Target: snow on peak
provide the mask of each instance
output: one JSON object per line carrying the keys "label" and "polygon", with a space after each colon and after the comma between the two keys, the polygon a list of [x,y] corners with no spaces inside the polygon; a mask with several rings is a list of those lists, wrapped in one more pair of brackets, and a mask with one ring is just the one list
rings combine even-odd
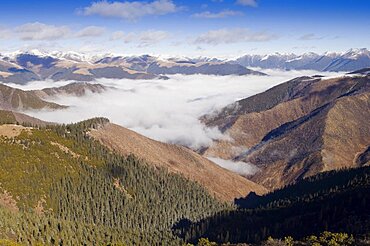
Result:
{"label": "snow on peak", "polygon": [[344,53],[343,56],[344,57],[350,59],[356,59],[362,56],[366,56],[370,57],[370,53],[368,49],[367,51],[367,48],[354,48],[356,49],[351,49]]}

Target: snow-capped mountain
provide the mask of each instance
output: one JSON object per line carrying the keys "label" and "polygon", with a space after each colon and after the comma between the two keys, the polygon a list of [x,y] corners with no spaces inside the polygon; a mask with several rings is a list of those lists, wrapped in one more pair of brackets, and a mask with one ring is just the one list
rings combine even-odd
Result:
{"label": "snow-capped mountain", "polygon": [[365,48],[361,49],[352,49],[343,53],[330,53],[328,52],[322,55],[317,54],[312,52],[301,55],[289,54],[282,54],[276,53],[269,55],[245,55],[233,61],[232,62],[249,67],[259,67],[267,69],[285,69],[289,70],[294,69],[302,70],[302,69],[322,71],[351,71],[360,69],[370,67],[370,52]]}
{"label": "snow-capped mountain", "polygon": [[75,52],[61,52],[57,51],[48,53],[37,50],[24,51],[17,51],[12,53],[0,55],[0,81],[5,82],[22,83],[26,83],[33,80],[41,80],[45,79],[58,80],[92,81],[98,78],[135,79],[143,79],[164,78],[170,74],[183,74],[236,75],[246,75],[250,74],[259,75],[264,75],[246,67],[257,67],[269,69],[283,69],[290,70],[299,69],[323,71],[353,71],[370,67],[370,52],[365,48],[363,49],[352,49],[343,53],[327,53],[320,55],[311,52],[301,55],[276,53],[268,55],[246,55],[235,60],[228,61],[215,58],[203,57],[190,58],[186,57],[165,58],[148,55],[134,56],[125,56],[110,54],[106,54],[91,56],[86,54]]}
{"label": "snow-capped mountain", "polygon": [[219,60],[215,58],[188,58],[184,59],[172,58],[166,59],[149,55],[133,56],[121,56],[112,54],[99,56],[91,56],[74,52],[52,52],[48,53],[35,50],[31,50],[26,52],[18,51],[0,56],[0,81],[24,84],[30,81],[49,79],[56,81],[62,80],[91,81],[100,78],[125,79],[143,79],[166,78],[165,74],[198,74],[221,75],[245,75],[249,74],[260,75],[265,75],[247,68],[239,64]]}

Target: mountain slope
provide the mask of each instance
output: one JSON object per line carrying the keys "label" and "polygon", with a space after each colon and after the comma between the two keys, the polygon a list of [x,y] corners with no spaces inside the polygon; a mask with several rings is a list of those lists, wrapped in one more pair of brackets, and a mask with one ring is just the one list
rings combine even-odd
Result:
{"label": "mountain slope", "polygon": [[147,71],[154,74],[183,74],[190,75],[195,74],[218,75],[266,75],[266,74],[249,69],[242,66],[238,64],[234,64],[223,62],[202,62],[198,63],[188,62],[159,61],[158,61],[152,63],[148,66]]}
{"label": "mountain slope", "polygon": [[3,110],[0,109],[0,124],[21,124],[35,126],[39,126],[44,127],[48,125],[54,125],[54,123],[46,122],[30,116],[20,113],[11,111]]}
{"label": "mountain slope", "polygon": [[57,103],[47,102],[40,98],[31,91],[25,91],[18,89],[13,88],[2,84],[0,84],[0,109],[13,110],[17,111],[21,110],[38,109],[44,109],[42,108],[51,109],[61,109],[66,108],[66,106],[55,104]]}
{"label": "mountain slope", "polygon": [[340,168],[344,166],[357,166],[357,156],[364,152],[370,144],[370,130],[367,122],[370,120],[369,109],[370,77],[364,77],[348,77],[329,79],[323,79],[304,77],[295,79],[274,87],[267,91],[240,101],[223,109],[217,114],[203,117],[203,121],[210,126],[218,126],[223,132],[231,137],[232,141],[224,140],[218,141],[204,151],[204,155],[246,161],[259,166],[262,170],[251,179],[269,188],[276,188],[291,182],[304,176],[311,175],[322,171]]}
{"label": "mountain slope", "polygon": [[8,59],[0,58],[0,81],[1,81],[5,83],[11,82],[19,84],[24,84],[30,81],[36,80],[40,79],[38,75],[37,75],[31,71],[24,68],[15,63],[8,61]]}
{"label": "mountain slope", "polygon": [[358,167],[357,161],[358,155],[366,151],[370,143],[370,127],[368,123],[370,118],[369,108],[370,106],[370,93],[364,93],[355,96],[342,98],[330,104],[316,110],[306,116],[277,128],[264,137],[262,143],[245,156],[241,156],[236,159],[248,161],[261,167],[263,172],[257,174],[251,179],[269,188],[275,188],[280,187],[292,182],[301,177],[313,175],[319,172],[347,167]]}
{"label": "mountain slope", "polygon": [[370,67],[366,68],[365,68],[351,72],[348,74],[361,75],[370,75]]}
{"label": "mountain slope", "polygon": [[[262,197],[254,195],[235,201],[242,208],[235,211],[224,211],[199,222],[193,223],[179,231],[181,235],[189,241],[194,242],[199,238],[203,237],[219,243],[258,243],[257,245],[265,245],[258,242],[265,240],[270,236],[277,238],[283,238],[289,235],[299,239],[314,234],[318,234],[323,231],[334,231],[345,232],[356,235],[366,235],[370,229],[369,205],[370,201],[370,167],[356,169],[327,172],[300,181],[295,184],[262,196]],[[275,245],[288,245],[284,243]],[[316,245],[310,243],[305,245]]]}
{"label": "mountain slope", "polygon": [[15,111],[30,110],[50,109],[54,110],[67,108],[67,106],[61,105],[48,101],[50,98],[66,95],[79,97],[84,96],[89,93],[103,93],[109,89],[113,89],[113,87],[107,87],[100,84],[89,83],[85,82],[74,82],[61,87],[57,87],[47,88],[40,90],[36,90],[26,91],[10,87],[0,83],[0,109],[11,110]]}
{"label": "mountain slope", "polygon": [[189,75],[194,74],[223,75],[246,75],[248,74],[261,75],[265,74],[251,70],[237,64],[233,64],[215,59],[177,59],[173,58],[167,59],[161,59],[147,55],[142,56],[134,57],[124,57],[120,56],[114,57],[106,57],[96,62],[98,64],[112,64],[125,67],[139,71],[146,71],[147,73],[159,75],[164,74],[185,74]]}
{"label": "mountain slope", "polygon": [[88,93],[102,93],[109,89],[105,86],[100,84],[95,83],[79,82],[74,82],[60,87],[44,88],[46,89],[31,91],[33,92],[38,96],[41,98],[54,97],[54,96],[67,95],[75,96],[79,97],[84,96]]}
{"label": "mountain slope", "polygon": [[[291,121],[295,120],[309,113],[313,110],[331,101],[352,90],[368,90],[368,78],[352,78],[348,77],[325,80],[314,77],[300,77],[276,86],[264,92],[236,102],[213,114],[204,116],[202,119],[208,126],[217,126],[224,132],[231,136],[234,141],[223,141],[217,142],[207,150],[207,155],[214,155],[226,158],[235,157],[239,153],[233,154],[232,147],[241,147],[248,149],[259,143],[267,133],[285,123]],[[222,149],[223,156],[218,151]]]}
{"label": "mountain slope", "polygon": [[92,130],[89,134],[102,143],[112,149],[119,152],[124,155],[132,154],[157,167],[163,167],[171,172],[180,174],[191,180],[196,181],[206,188],[210,193],[215,195],[222,200],[229,201],[253,191],[260,194],[265,193],[266,189],[234,173],[220,167],[207,159],[184,147],[163,143],[147,138],[129,130],[114,124],[107,124],[97,130]]}
{"label": "mountain slope", "polygon": [[64,126],[57,125],[39,129],[19,126],[21,130],[15,135],[6,137],[0,136],[0,236],[24,244],[67,244],[78,245],[82,244],[95,245],[101,244],[128,245],[181,245],[182,241],[171,233],[171,226],[182,218],[198,220],[230,207],[215,199],[201,186],[178,175],[169,173],[165,169],[155,168],[132,156],[124,157],[112,152],[86,135],[87,132],[106,123],[106,119],[98,118],[76,124]]}

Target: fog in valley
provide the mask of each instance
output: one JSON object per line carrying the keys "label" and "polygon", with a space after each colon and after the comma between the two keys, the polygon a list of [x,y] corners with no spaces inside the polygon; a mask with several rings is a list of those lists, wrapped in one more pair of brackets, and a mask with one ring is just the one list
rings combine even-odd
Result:
{"label": "fog in valley", "polygon": [[[99,94],[89,93],[81,97],[62,95],[47,100],[71,107],[67,109],[52,111],[45,110],[41,111],[27,111],[26,113],[46,121],[62,123],[76,122],[94,117],[107,117],[112,122],[133,130],[150,138],[164,142],[184,145],[195,150],[208,146],[216,139],[229,138],[215,128],[208,128],[200,122],[199,118],[203,115],[212,113],[235,101],[264,91],[273,86],[299,76],[315,75],[318,71],[296,71],[262,70],[270,76],[222,76],[200,75],[171,75],[168,80],[159,79],[153,80],[134,80],[124,79],[120,80],[100,79],[94,82],[110,87],[106,92]],[[50,81],[38,81],[23,85],[10,85],[25,90],[40,89],[65,85],[73,81],[54,82]],[[222,166],[233,171],[246,175],[255,172],[255,168],[248,166],[242,169],[239,162],[234,168],[231,162],[224,162],[220,160],[213,160]],[[338,73],[320,73],[320,75],[331,76],[338,76]]]}

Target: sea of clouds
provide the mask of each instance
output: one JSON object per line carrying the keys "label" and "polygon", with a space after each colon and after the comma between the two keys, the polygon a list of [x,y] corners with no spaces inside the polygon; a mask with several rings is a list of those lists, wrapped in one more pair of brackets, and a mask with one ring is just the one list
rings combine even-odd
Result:
{"label": "sea of clouds", "polygon": [[[228,137],[223,135],[217,128],[208,128],[198,120],[202,115],[211,113],[235,101],[264,91],[273,86],[299,76],[317,74],[317,71],[295,71],[263,70],[271,76],[223,76],[201,75],[171,75],[169,80],[156,79],[152,80],[106,79],[99,79],[93,82],[116,88],[100,94],[94,94],[90,93],[83,97],[67,96],[61,96],[49,99],[57,103],[70,106],[68,109],[55,111],[29,111],[25,113],[43,120],[52,122],[67,123],[75,122],[94,117],[100,116],[109,118],[111,122],[121,125],[146,136],[163,142],[179,144],[195,149],[210,145],[213,140]],[[25,90],[29,90],[60,86],[70,83],[71,81],[56,82],[50,81],[39,81],[23,85],[10,85]],[[245,170],[240,170],[240,163],[235,163],[235,167],[229,162],[223,162],[220,160],[214,161],[231,170],[245,174]],[[335,73],[319,73],[326,76],[339,76]]]}

